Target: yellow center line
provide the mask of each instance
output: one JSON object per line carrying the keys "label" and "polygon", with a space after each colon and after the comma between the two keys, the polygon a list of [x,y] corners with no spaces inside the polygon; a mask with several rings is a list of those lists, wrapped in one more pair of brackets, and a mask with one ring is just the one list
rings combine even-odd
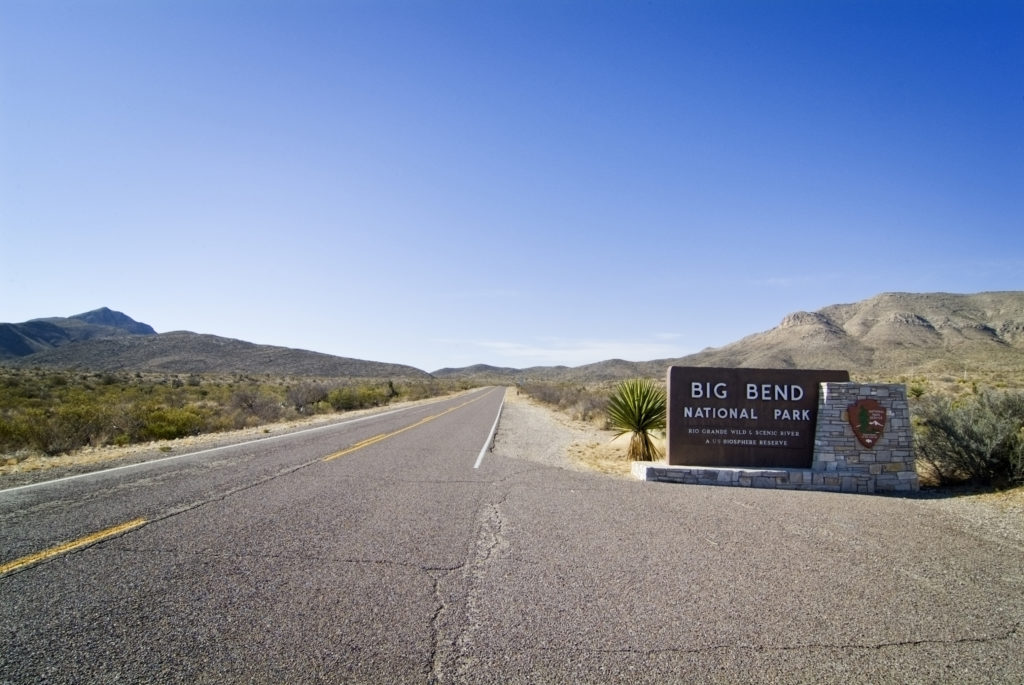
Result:
{"label": "yellow center line", "polygon": [[7,563],[0,565],[0,575],[4,575],[10,572],[22,569],[76,549],[84,547],[128,531],[146,524],[147,520],[143,518],[139,518],[114,526],[30,555],[25,556]]}
{"label": "yellow center line", "polygon": [[463,407],[482,398],[482,395],[473,399],[434,415],[426,417],[415,423],[392,432],[377,435],[354,444],[347,448],[324,457],[322,461],[327,462],[336,459],[394,436],[422,425]]}

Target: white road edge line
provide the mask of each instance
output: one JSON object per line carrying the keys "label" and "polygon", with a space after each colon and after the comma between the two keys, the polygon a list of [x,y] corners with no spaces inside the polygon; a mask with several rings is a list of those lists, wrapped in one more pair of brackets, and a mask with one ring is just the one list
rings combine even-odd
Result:
{"label": "white road edge line", "polygon": [[497,415],[488,437],[483,446],[475,463],[473,468],[475,469],[479,468],[485,455],[495,436],[500,419],[504,403],[504,391],[503,394],[502,401],[499,407]]}
{"label": "white road edge line", "polygon": [[269,437],[264,437],[233,444],[146,461],[64,477],[56,479],[23,485],[0,490],[0,495],[11,492],[54,484],[77,479],[100,475],[122,470],[211,453],[222,450],[239,447],[259,442],[263,443],[307,433],[334,428],[341,426],[381,417],[415,408],[407,407],[338,422]]}

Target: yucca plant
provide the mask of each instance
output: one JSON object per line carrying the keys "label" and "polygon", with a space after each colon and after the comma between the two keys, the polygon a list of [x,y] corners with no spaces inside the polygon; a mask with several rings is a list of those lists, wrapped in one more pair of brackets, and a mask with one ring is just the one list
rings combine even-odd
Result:
{"label": "yucca plant", "polygon": [[618,431],[616,437],[628,433],[632,433],[627,455],[627,459],[639,461],[651,461],[661,456],[661,452],[653,442],[651,432],[664,429],[666,421],[666,392],[651,379],[630,379],[622,382],[615,387],[607,405],[607,412],[612,428]]}

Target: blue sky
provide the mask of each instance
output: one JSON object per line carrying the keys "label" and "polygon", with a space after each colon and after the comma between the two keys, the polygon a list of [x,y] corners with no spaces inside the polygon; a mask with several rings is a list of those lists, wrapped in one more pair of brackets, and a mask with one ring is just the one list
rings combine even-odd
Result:
{"label": "blue sky", "polygon": [[432,369],[481,363],[516,367],[678,357],[773,327],[789,312],[860,300],[882,292],[1021,290],[1024,282],[1024,8],[1021,2],[779,1],[750,2],[474,1],[0,0],[0,321],[15,322],[109,306],[164,331],[181,329]]}

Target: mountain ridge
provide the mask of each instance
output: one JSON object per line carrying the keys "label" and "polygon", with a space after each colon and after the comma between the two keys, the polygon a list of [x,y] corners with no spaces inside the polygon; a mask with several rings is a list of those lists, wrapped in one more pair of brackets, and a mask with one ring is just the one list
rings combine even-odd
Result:
{"label": "mountain ridge", "polygon": [[53,349],[73,342],[130,335],[156,335],[156,331],[149,325],[135,321],[121,312],[102,307],[98,309],[68,317],[53,317],[33,319],[22,323],[0,323],[0,361],[19,358]]}
{"label": "mountain ridge", "polygon": [[[990,374],[1009,372],[1019,376],[1024,368],[1024,291],[997,291],[972,294],[886,292],[858,302],[830,305],[814,312],[798,311],[785,315],[776,327],[747,336],[723,346],[680,357],[645,361],[608,360],[573,368],[536,367],[502,375],[521,381],[601,382],[639,376],[663,379],[668,365],[722,367],[843,369],[863,378],[897,377],[913,374],[960,374],[966,367]],[[436,373],[439,377],[472,379],[480,376],[457,369],[446,369]]]}
{"label": "mountain ridge", "polygon": [[503,384],[526,381],[605,382],[640,376],[662,378],[669,365],[765,368],[842,368],[857,376],[875,378],[916,374],[958,374],[969,368],[993,375],[1020,375],[1024,367],[1024,290],[967,294],[886,292],[858,302],[826,306],[814,312],[798,311],[785,315],[775,328],[755,333],[727,345],[676,358],[641,361],[612,359],[580,366],[537,366],[519,369],[484,364],[426,372],[407,365],[361,360],[183,331],[159,333],[121,313],[105,308],[66,318],[37,319],[21,324],[0,324],[0,363],[18,366],[194,373],[255,373],[272,375],[439,378]]}
{"label": "mountain ridge", "polygon": [[853,373],[867,375],[952,371],[968,365],[994,371],[1003,368],[1024,368],[1024,291],[1004,291],[972,294],[933,293],[883,293],[856,303],[831,305],[814,312],[795,312],[786,316],[775,328],[750,335],[722,347],[705,350],[678,360],[695,366],[729,366],[799,368],[845,368]]}
{"label": "mountain ridge", "polygon": [[69,317],[54,317],[35,319],[19,324],[0,324],[0,363],[16,367],[41,367],[88,370],[94,372],[127,371],[177,373],[242,373],[287,376],[430,379],[430,374],[410,366],[342,357],[312,351],[258,344],[220,336],[182,331],[158,333],[149,325],[136,321],[123,313],[104,307]]}

